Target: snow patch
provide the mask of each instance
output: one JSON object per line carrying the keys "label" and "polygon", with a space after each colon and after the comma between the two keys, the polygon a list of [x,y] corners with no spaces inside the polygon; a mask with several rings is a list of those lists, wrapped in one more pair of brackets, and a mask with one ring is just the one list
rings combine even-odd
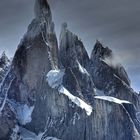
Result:
{"label": "snow patch", "polygon": [[119,104],[125,103],[130,104],[130,102],[125,100],[121,100],[113,97],[107,96],[95,96],[96,99],[100,99],[105,100],[111,102],[113,102]]}
{"label": "snow patch", "polygon": [[75,96],[72,95],[66,88],[62,86],[63,77],[64,75],[64,71],[62,70],[52,70],[50,71],[49,71],[47,75],[47,79],[46,79],[50,87],[57,89],[58,89],[59,92],[64,94],[65,95],[74,103],[78,106],[85,110],[88,116],[90,116],[92,112],[92,107],[79,98]]}
{"label": "snow patch", "polygon": [[95,88],[95,92],[97,96],[104,96],[104,94],[105,96],[104,91],[96,89]]}
{"label": "snow patch", "polygon": [[136,115],[137,118],[140,122],[140,112],[137,112]]}
{"label": "snow patch", "polygon": [[2,68],[0,68],[0,72],[3,72],[5,70]]}
{"label": "snow patch", "polygon": [[31,47],[32,46],[27,46],[26,49],[30,49]]}
{"label": "snow patch", "polygon": [[10,135],[11,140],[15,140],[19,139],[18,136],[19,138],[18,134],[19,130],[19,126],[17,125],[16,125],[12,132],[11,137]]}
{"label": "snow patch", "polygon": [[[0,116],[2,114],[2,110],[3,110],[7,100],[9,88],[10,88],[14,78],[12,78],[12,79],[9,84],[10,85],[6,85],[9,87],[5,87],[3,92],[3,90],[1,91],[4,95],[5,93],[5,97],[2,104],[0,108]],[[4,83],[1,83],[0,88],[1,90],[2,88],[2,84]],[[6,78],[7,77],[3,78],[6,79]],[[4,82],[3,80],[2,82]],[[6,74],[6,76],[7,76],[7,75]]]}
{"label": "snow patch", "polygon": [[25,105],[21,105],[17,106],[16,110],[17,116],[17,118],[22,125],[24,125],[30,122],[31,122],[32,118],[31,117],[34,107],[34,106],[29,107],[28,105],[24,104]]}
{"label": "snow patch", "polygon": [[47,140],[61,140],[54,137],[48,137],[44,139]]}
{"label": "snow patch", "polygon": [[79,69],[81,73],[89,75],[89,74],[85,68],[77,61]]}
{"label": "snow patch", "polygon": [[114,75],[115,77],[122,82],[122,84],[128,87],[128,86],[125,81],[124,81],[115,74]]}
{"label": "snow patch", "polygon": [[65,87],[61,86],[60,88],[59,86],[59,92],[64,94],[65,95],[74,103],[78,106],[83,109],[85,109],[86,112],[88,116],[90,116],[92,112],[92,107],[79,98],[75,96],[72,95]]}
{"label": "snow patch", "polygon": [[8,94],[6,93],[4,100],[0,108],[0,116],[2,114],[2,110],[3,110],[6,103],[7,98]]}
{"label": "snow patch", "polygon": [[49,44],[46,40],[43,34],[43,32],[41,32],[44,43],[45,41],[46,46],[49,46]]}
{"label": "snow patch", "polygon": [[54,88],[58,88],[62,83],[64,74],[64,70],[52,70],[48,72],[47,76],[47,80],[50,87]]}

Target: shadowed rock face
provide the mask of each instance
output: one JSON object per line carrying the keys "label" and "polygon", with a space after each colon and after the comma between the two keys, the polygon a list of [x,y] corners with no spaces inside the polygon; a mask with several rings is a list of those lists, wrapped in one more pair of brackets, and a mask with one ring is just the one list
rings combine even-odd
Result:
{"label": "shadowed rock face", "polygon": [[3,140],[8,140],[9,139],[9,135],[11,131],[15,126],[16,122],[16,119],[14,113],[13,113],[8,105],[9,104],[6,104],[4,109],[3,110],[1,115],[0,116],[0,139]]}
{"label": "shadowed rock face", "polygon": [[91,54],[91,59],[95,59],[95,55],[97,59],[100,58],[104,59],[107,58],[112,58],[113,56],[112,49],[111,51],[108,47],[104,48],[102,44],[97,40],[95,45]]}
{"label": "shadowed rock face", "polygon": [[[100,64],[104,65],[106,64],[111,69],[114,74],[115,74],[123,81],[129,86],[130,86],[130,81],[128,76],[123,66],[120,66],[122,65],[118,62],[117,62],[116,58],[115,58],[113,53],[112,50],[111,51],[108,47],[104,48],[102,44],[97,40],[96,44],[95,45],[91,54],[91,64],[93,65],[102,65]],[[111,73],[107,74],[110,75],[110,74]],[[96,67],[98,66],[94,66]]]}
{"label": "shadowed rock face", "polygon": [[[135,139],[139,139],[139,135],[137,131],[135,131],[135,126],[134,124],[127,115],[129,116],[127,109],[124,106],[124,105],[113,102],[107,101],[101,99],[97,99],[95,103],[96,103],[95,106],[96,106],[95,113],[93,119],[94,119],[93,124],[93,130],[94,136],[93,134],[93,139],[97,139],[98,138],[102,140],[106,140],[117,139],[123,140],[130,139],[128,140]],[[130,107],[132,105],[128,104],[126,104]]]}
{"label": "shadowed rock face", "polygon": [[139,110],[139,99],[138,94],[133,91],[130,85],[130,81],[127,74],[125,70],[121,64],[114,62],[114,56],[112,52],[109,48],[104,48],[102,44],[98,41],[97,41],[91,55],[90,62],[89,70],[96,88],[103,91],[105,95],[113,96],[118,98],[121,99],[127,100],[131,102],[136,106],[137,110]]}
{"label": "shadowed rock face", "polygon": [[[52,21],[51,20],[51,12],[49,6],[46,1],[36,1],[37,6],[38,6],[36,10],[40,10],[40,11],[39,15],[43,16],[40,18],[36,17],[29,26],[27,32],[19,45],[14,57],[12,65],[13,71],[13,72],[16,76],[16,83],[20,83],[20,85],[18,85],[18,90],[16,86],[16,88],[19,92],[20,91],[19,97],[20,95],[20,101],[27,102],[31,100],[29,96],[37,96],[33,94],[40,86],[45,75],[50,70],[58,67],[58,51],[57,53],[58,47],[56,37],[54,29],[54,25]],[[45,11],[44,15],[42,15],[43,10]],[[9,97],[10,95],[15,93],[9,93]],[[42,21],[43,19],[44,17],[44,21]]]}
{"label": "shadowed rock face", "polygon": [[0,59],[0,68],[3,68],[7,66],[10,62],[9,58],[6,56],[5,52],[3,52]]}
{"label": "shadowed rock face", "polygon": [[35,9],[34,10],[36,18],[45,19],[49,18],[47,19],[52,20],[52,17],[50,8],[48,3],[47,0],[36,0],[35,5]]}
{"label": "shadowed rock face", "polygon": [[[48,108],[45,107],[46,105],[47,100],[45,98],[46,94],[50,95],[49,94],[54,91],[50,89],[46,81],[46,75],[50,70],[58,67],[58,51],[57,53],[58,47],[56,37],[54,29],[54,25],[52,21],[51,20],[51,14],[50,9],[46,1],[38,1],[38,5],[40,9],[39,18],[37,17],[33,20],[31,24],[29,25],[28,30],[20,44],[16,52],[13,62],[13,71],[16,76],[16,81],[12,85],[17,87],[10,87],[14,90],[10,91],[9,92],[9,96],[13,95],[14,94],[19,94],[14,97],[18,97],[19,98],[15,100],[19,102],[24,102],[24,103],[29,105],[30,106],[35,106],[35,108],[32,114],[32,120],[30,124],[26,126],[28,129],[38,133],[44,130],[46,126],[45,124],[47,120],[45,119],[50,116],[46,113],[48,113]],[[42,14],[43,11],[43,16]]]}
{"label": "shadowed rock face", "polygon": [[89,62],[89,58],[84,46],[81,40],[74,34],[67,29],[67,24],[65,23],[63,23],[61,32],[60,37],[60,58],[62,65],[63,66],[67,68],[68,67],[77,67],[77,60],[83,67],[87,67]]}
{"label": "shadowed rock face", "polygon": [[4,77],[5,77],[6,73],[8,70],[10,65],[10,61],[8,57],[6,56],[5,52],[3,52],[0,58],[0,84],[2,82]]}
{"label": "shadowed rock face", "polygon": [[[8,139],[9,135],[9,133],[14,126],[15,128],[16,119],[14,114],[11,110],[9,105],[7,104],[9,103],[5,103],[4,109],[2,106],[4,103],[4,97],[1,93],[0,95],[0,138],[1,140]],[[0,83],[2,84],[3,81],[5,77],[7,72],[9,69],[10,65],[10,61],[6,55],[5,52],[3,52],[0,59]]]}
{"label": "shadowed rock face", "polygon": [[93,104],[94,96],[95,94],[94,89],[94,85],[92,80],[89,74],[85,68],[87,68],[89,64],[89,58],[85,48],[81,40],[74,34],[67,29],[67,24],[65,23],[63,23],[61,32],[60,37],[60,49],[59,53],[61,65],[62,68],[65,68],[65,73],[64,77],[63,84],[72,94],[81,98],[92,104]]}
{"label": "shadowed rock face", "polygon": [[[58,67],[58,47],[55,33],[54,28],[54,24],[51,20],[51,12],[48,4],[44,1],[38,1],[39,4],[38,7],[41,8],[39,13],[40,17],[35,17],[29,26],[26,34],[25,34],[18,47],[12,62],[11,68],[8,72],[7,76],[2,84],[2,91],[6,91],[10,100],[13,100],[19,104],[27,104],[30,108],[30,106],[34,106],[36,104],[40,104],[40,100],[42,104],[43,105],[44,105],[45,100],[43,101],[40,99],[48,93],[48,89],[46,93],[44,92],[49,88],[47,83],[45,79],[46,75],[50,70]],[[39,128],[38,121],[40,124],[42,120],[43,124],[46,120],[46,107],[44,111],[44,106],[39,106],[35,106],[35,110],[32,115],[33,117],[32,121],[30,125],[30,130],[34,125],[35,132],[39,133],[43,128],[44,131],[44,128],[41,124]],[[41,120],[40,122],[40,119],[39,114],[41,114],[44,116]],[[34,121],[35,115],[39,120],[35,119]],[[36,113],[36,110],[40,110],[38,111]],[[43,109],[43,115],[42,112],[41,112]],[[44,12],[43,14],[42,16],[42,12]],[[16,108],[16,104],[14,107]],[[42,8],[43,5],[43,10]],[[15,77],[13,78],[10,77]],[[37,128],[38,130],[35,129]]]}
{"label": "shadowed rock face", "polygon": [[[25,34],[18,47],[9,70],[5,78],[1,84],[0,97],[0,139],[7,139],[12,138],[12,140],[21,139],[31,139],[38,140],[45,139],[49,137],[55,137],[62,140],[140,140],[140,126],[136,114],[136,109],[138,110],[139,102],[137,95],[131,89],[129,79],[125,70],[121,65],[115,67],[109,66],[108,59],[112,59],[113,57],[112,51],[108,48],[104,48],[100,42],[97,42],[93,51],[90,60],[82,42],[78,37],[67,29],[67,23],[63,24],[60,39],[59,51],[50,9],[50,8],[46,0],[36,0],[35,9],[35,17],[29,26],[26,34]],[[107,96],[95,96],[95,87],[98,89],[103,90],[105,94],[128,100],[132,102],[131,103]],[[48,74],[52,71],[50,80],[48,82]],[[63,71],[63,75],[59,75],[61,71]],[[134,104],[138,108],[135,109]]]}

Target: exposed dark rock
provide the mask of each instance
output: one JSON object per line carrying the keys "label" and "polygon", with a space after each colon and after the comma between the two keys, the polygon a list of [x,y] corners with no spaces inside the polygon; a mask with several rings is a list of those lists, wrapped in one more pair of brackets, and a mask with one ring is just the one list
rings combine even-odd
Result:
{"label": "exposed dark rock", "polygon": [[83,67],[87,67],[89,62],[89,58],[84,46],[81,40],[74,34],[67,29],[67,24],[65,23],[63,23],[60,37],[60,59],[62,64],[65,68],[70,67],[76,67],[77,65],[77,60]]}
{"label": "exposed dark rock", "polygon": [[[6,94],[7,92],[9,100],[14,100],[14,102],[27,104],[29,107],[35,105],[35,110],[32,115],[32,121],[29,126],[30,131],[31,129],[36,130],[35,132],[39,133],[43,128],[44,131],[45,127],[46,126],[40,124],[45,122],[46,120],[46,108],[43,107],[45,106],[41,106],[40,102],[41,100],[42,105],[44,105],[46,101],[42,101],[42,97],[46,95],[48,92],[48,85],[45,79],[46,75],[50,70],[58,67],[58,51],[57,53],[58,47],[56,37],[54,29],[54,24],[51,20],[51,14],[49,6],[45,0],[43,1],[38,0],[39,5],[38,9],[34,9],[36,10],[40,10],[38,14],[29,26],[26,34],[25,34],[18,47],[12,62],[11,68],[8,73],[2,85],[2,91],[6,90]],[[13,75],[14,79],[10,79],[11,75]],[[40,118],[39,115],[41,115],[45,117]],[[39,116],[37,120],[35,116]],[[44,92],[47,90],[47,93]],[[36,104],[38,105],[40,106],[36,106]],[[45,6],[44,4],[45,1]],[[4,94],[3,92],[1,93]],[[42,109],[44,108],[45,110]],[[38,130],[35,129],[37,128]]]}
{"label": "exposed dark rock", "polygon": [[127,100],[131,102],[136,106],[137,110],[139,110],[139,101],[138,94],[134,92],[130,85],[130,81],[127,74],[125,70],[121,65],[120,63],[116,62],[114,61],[116,61],[112,52],[108,47],[104,48],[102,44],[98,41],[97,41],[91,55],[91,60],[89,68],[91,70],[89,70],[96,88],[103,91],[105,95],[113,96],[118,98],[121,99]]}
{"label": "exposed dark rock", "polygon": [[0,59],[0,68],[3,68],[9,64],[10,62],[9,58],[6,56],[5,52],[3,52]]}
{"label": "exposed dark rock", "polygon": [[67,24],[65,23],[63,23],[60,38],[60,49],[59,53],[63,68],[66,68],[64,77],[63,84],[72,94],[81,98],[92,104],[93,104],[94,96],[95,95],[94,90],[94,86],[93,82],[86,69],[84,68],[87,68],[89,63],[89,58],[85,48],[81,40],[78,39],[78,37],[67,29]]}
{"label": "exposed dark rock", "polygon": [[[9,105],[6,103],[0,115],[0,140],[8,140],[10,136],[11,132],[12,134],[12,129],[14,128],[16,123],[16,119],[15,115],[12,111]],[[1,102],[0,105],[1,106],[2,106]]]}
{"label": "exposed dark rock", "polygon": [[[95,65],[96,68],[96,69],[101,66],[102,67],[109,67],[111,70],[113,74],[115,74],[123,81],[129,86],[130,86],[130,81],[127,74],[125,70],[121,65],[119,62],[117,62],[116,58],[115,58],[113,53],[112,50],[111,51],[108,47],[104,48],[102,44],[97,40],[97,41],[91,54],[91,66],[92,64],[94,68]],[[98,66],[97,68],[96,66],[97,64]],[[110,73],[107,75],[111,75]],[[109,66],[106,66],[107,65]]]}
{"label": "exposed dark rock", "polygon": [[5,52],[3,52],[0,59],[0,84],[3,80],[3,79],[7,72],[10,65],[10,61],[8,57],[6,56]]}

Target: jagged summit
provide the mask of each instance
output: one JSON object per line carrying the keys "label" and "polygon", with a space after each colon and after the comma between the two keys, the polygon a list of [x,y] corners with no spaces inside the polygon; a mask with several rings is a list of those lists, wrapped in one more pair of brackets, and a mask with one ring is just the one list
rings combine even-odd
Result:
{"label": "jagged summit", "polygon": [[[25,66],[24,67],[26,66],[26,60],[29,55],[30,51],[31,50],[37,52],[41,52],[41,47],[42,49],[46,49],[43,53],[42,57],[45,55],[49,59],[51,67],[55,67],[54,68],[58,67],[58,57],[57,59],[58,51],[58,45],[56,36],[55,31],[55,26],[53,21],[52,20],[52,16],[49,4],[48,4],[47,0],[36,0],[35,5],[35,17],[32,21],[28,27],[27,31],[24,36],[19,45],[14,58],[14,63],[19,63],[15,61],[17,61],[23,57]],[[36,59],[39,54],[40,53],[38,53],[38,55],[36,55]],[[30,57],[35,57],[31,55]],[[23,71],[24,68],[22,68]],[[45,53],[46,51],[46,55]],[[23,63],[22,66],[23,67]],[[38,50],[40,51],[37,51]]]}
{"label": "jagged summit", "polygon": [[0,67],[3,68],[7,65],[10,61],[6,54],[5,55],[5,51],[4,51],[1,56],[0,59]]}
{"label": "jagged summit", "polygon": [[35,16],[35,17],[40,19],[44,19],[51,18],[48,20],[52,20],[52,17],[50,7],[47,0],[36,0],[34,8]]}
{"label": "jagged summit", "polygon": [[78,36],[71,32],[68,28],[67,23],[63,23],[62,26],[60,37],[60,58],[63,66],[68,67],[77,67],[78,65],[77,61],[84,67],[86,67],[88,65],[89,59],[87,52],[84,46],[82,41],[78,37]]}
{"label": "jagged summit", "polygon": [[52,15],[49,4],[48,4],[47,0],[36,0],[35,3],[34,9],[35,17],[29,26],[27,32],[25,36],[28,40],[28,38],[30,39],[34,38],[40,34],[42,34],[42,36],[45,42],[49,44],[49,34],[55,34],[54,27],[55,29],[54,24],[52,20]]}
{"label": "jagged summit", "polygon": [[10,66],[10,61],[5,52],[4,51],[1,55],[0,60],[0,83],[1,83],[7,72]]}
{"label": "jagged summit", "polygon": [[[101,72],[101,69],[104,69],[105,73],[107,72],[108,74],[108,78],[111,75],[115,74],[117,76],[128,85],[130,86],[130,82],[131,83],[129,78],[125,69],[117,59],[110,48],[106,47],[105,48],[101,42],[97,40],[95,45],[91,54],[91,57],[90,58],[92,62],[91,62],[92,64],[90,65],[95,65],[96,69],[99,68],[98,70],[100,69]],[[102,76],[102,77],[106,77],[104,76],[106,75]],[[111,72],[109,70],[110,68]],[[97,79],[95,82],[96,83]],[[96,75],[98,74],[94,74]],[[93,76],[95,77],[97,76]]]}
{"label": "jagged summit", "polygon": [[96,40],[96,42],[94,46],[93,50],[91,54],[91,59],[95,59],[95,56],[99,58],[100,58],[104,59],[108,57],[112,57],[113,56],[112,51],[112,50],[107,47],[104,47],[100,41],[98,40]]}
{"label": "jagged summit", "polygon": [[62,24],[62,29],[65,29],[66,30],[68,26],[66,22],[65,22],[63,23]]}

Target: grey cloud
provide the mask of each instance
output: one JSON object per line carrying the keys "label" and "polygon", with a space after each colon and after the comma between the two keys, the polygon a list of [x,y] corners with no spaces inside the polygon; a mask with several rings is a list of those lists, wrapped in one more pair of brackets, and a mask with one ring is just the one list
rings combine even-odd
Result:
{"label": "grey cloud", "polygon": [[25,0],[21,1],[17,0],[10,0],[12,1],[6,0],[1,0],[0,3],[0,52],[4,50],[9,54],[7,55],[13,56],[19,42],[24,33],[25,33],[27,26],[30,22],[33,16],[33,1],[35,0]]}
{"label": "grey cloud", "polygon": [[[59,36],[60,28],[62,22],[68,22],[69,28],[71,30],[79,36],[83,41],[89,54],[90,54],[96,40],[96,39],[100,39],[105,45],[111,48],[120,59],[122,63],[126,66],[128,72],[133,82],[133,86],[138,89],[138,83],[140,83],[140,63],[139,59],[140,47],[140,17],[139,19],[140,11],[140,1],[138,0],[78,0],[49,0],[52,10],[53,16],[53,20],[55,21],[57,36]],[[0,5],[0,50],[6,50],[9,55],[13,55],[18,43],[26,30],[27,26],[33,18],[33,12],[34,0],[1,0]]]}

